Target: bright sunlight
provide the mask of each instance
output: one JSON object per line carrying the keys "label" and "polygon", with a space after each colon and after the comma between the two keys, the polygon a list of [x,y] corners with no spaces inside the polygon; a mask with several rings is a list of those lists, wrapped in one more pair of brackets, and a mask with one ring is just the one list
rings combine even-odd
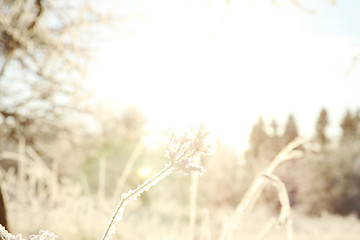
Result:
{"label": "bright sunlight", "polygon": [[71,0],[0,1],[0,240],[57,240],[124,240],[128,239],[155,240],[217,240],[254,239],[321,240],[330,239],[353,240],[360,237],[360,1],[332,0],[204,0]]}
{"label": "bright sunlight", "polygon": [[284,124],[287,114],[292,110],[301,120],[304,133],[312,131],[312,124],[319,108],[333,101],[331,91],[323,93],[323,97],[314,103],[306,99],[317,99],[317,88],[326,83],[330,87],[347,93],[342,82],[345,78],[345,73],[357,49],[351,39],[323,33],[306,31],[306,23],[299,21],[309,16],[300,10],[288,6],[276,7],[269,1],[248,1],[234,2],[227,6],[226,1],[215,1],[208,5],[194,1],[154,1],[150,3],[144,3],[142,17],[131,17],[125,24],[125,29],[135,29],[128,34],[121,34],[114,43],[104,50],[99,60],[100,64],[93,69],[95,78],[101,76],[96,88],[97,93],[122,104],[136,105],[143,110],[148,120],[149,129],[157,130],[169,127],[184,127],[204,123],[225,143],[235,147],[245,148],[252,123],[261,115],[269,120],[274,117]]}
{"label": "bright sunlight", "polygon": [[143,166],[139,168],[138,168],[137,172],[137,176],[142,179],[148,178],[153,173],[152,169],[153,170],[151,166]]}

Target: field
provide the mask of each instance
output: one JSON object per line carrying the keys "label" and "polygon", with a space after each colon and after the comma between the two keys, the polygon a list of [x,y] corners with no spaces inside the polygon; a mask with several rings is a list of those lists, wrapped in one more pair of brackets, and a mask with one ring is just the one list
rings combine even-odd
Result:
{"label": "field", "polygon": [[[360,222],[354,214],[344,217],[323,212],[318,216],[309,216],[295,206],[290,213],[289,200],[282,181],[272,173],[276,166],[290,159],[299,157],[300,151],[295,149],[304,140],[298,139],[288,145],[249,186],[233,181],[229,186],[222,186],[222,191],[226,192],[226,188],[245,188],[244,194],[235,199],[241,199],[238,204],[230,203],[226,204],[209,198],[209,196],[220,197],[224,194],[214,187],[210,181],[201,182],[202,178],[210,177],[211,171],[198,176],[201,169],[195,165],[184,165],[179,155],[194,156],[201,152],[206,153],[208,146],[198,139],[200,131],[192,136],[186,134],[186,138],[174,138],[168,156],[170,164],[164,166],[178,168],[171,176],[167,173],[164,180],[158,179],[153,183],[148,184],[149,192],[145,192],[135,201],[132,196],[125,203],[126,208],[117,225],[113,239],[190,239],[296,239],[300,240],[315,239],[357,239],[360,234]],[[88,183],[85,178],[60,178],[56,166],[49,167],[29,147],[23,146],[23,151],[16,154],[3,153],[2,157],[9,159],[13,157],[18,163],[17,172],[12,168],[3,173],[2,186],[8,213],[9,229],[12,234],[21,234],[25,237],[36,234],[43,228],[55,233],[58,239],[101,239],[119,199],[114,195],[108,194],[105,186],[106,168],[99,168],[98,188],[96,192],[91,191]],[[263,198],[258,198],[267,178],[276,186],[281,204],[276,210],[270,208]],[[232,234],[229,226],[235,222],[237,227]],[[184,176],[183,171],[194,170],[189,176]],[[205,187],[209,195],[201,196]],[[181,145],[189,139],[192,139],[189,144]],[[171,160],[172,152],[178,157]],[[119,180],[125,177],[121,174]],[[135,193],[130,191],[128,196]]]}
{"label": "field", "polygon": [[359,240],[360,232],[360,55],[360,14],[360,1],[252,0],[239,1],[223,0],[136,0],[82,0],[78,1],[40,0],[0,0],[0,224],[0,240],[218,240],[252,239],[323,240]]}

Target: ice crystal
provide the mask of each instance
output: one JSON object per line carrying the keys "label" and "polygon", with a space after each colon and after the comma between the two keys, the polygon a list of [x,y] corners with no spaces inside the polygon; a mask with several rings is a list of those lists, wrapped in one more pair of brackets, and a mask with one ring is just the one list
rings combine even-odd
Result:
{"label": "ice crystal", "polygon": [[102,240],[110,240],[115,232],[115,226],[122,219],[123,211],[130,200],[135,200],[145,191],[149,191],[149,189],[157,184],[166,177],[170,175],[175,170],[179,170],[187,174],[194,171],[202,172],[206,171],[203,168],[195,165],[194,160],[202,155],[210,154],[212,150],[211,145],[207,144],[205,140],[209,133],[204,131],[203,125],[196,131],[193,129],[186,131],[179,135],[174,132],[170,132],[170,148],[168,152],[166,152],[166,157],[170,162],[154,176],[141,185],[140,185],[134,190],[130,190],[126,193],[122,195],[121,199],[114,213],[102,238]]}
{"label": "ice crystal", "polygon": [[207,155],[211,154],[214,149],[212,145],[206,142],[206,139],[210,133],[205,131],[202,125],[198,130],[190,129],[189,131],[185,131],[181,134],[175,134],[174,130],[170,134],[170,150],[166,154],[170,164],[174,166],[178,170],[182,170],[186,175],[193,171],[203,172],[204,168],[194,165],[195,159],[201,157],[201,155]]}
{"label": "ice crystal", "polygon": [[6,240],[25,240],[23,239],[21,234],[19,234],[15,236],[10,233],[0,224],[0,238]]}
{"label": "ice crystal", "polygon": [[[56,235],[54,233],[50,232],[47,230],[41,230],[38,235],[32,235],[28,238],[31,240],[54,240],[56,239]],[[15,235],[13,235],[6,230],[1,224],[0,227],[0,238],[6,240],[26,240],[24,239],[23,239],[21,234]]]}
{"label": "ice crystal", "polygon": [[52,232],[50,232],[47,230],[40,230],[39,234],[37,235],[32,235],[30,236],[30,240],[54,240],[56,239],[56,235]]}

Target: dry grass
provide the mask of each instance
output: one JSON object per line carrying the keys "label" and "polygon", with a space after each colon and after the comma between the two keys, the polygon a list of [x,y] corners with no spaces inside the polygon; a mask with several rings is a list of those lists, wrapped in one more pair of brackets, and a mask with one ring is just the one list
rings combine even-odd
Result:
{"label": "dry grass", "polygon": [[242,200],[238,205],[235,212],[229,222],[225,223],[224,226],[223,231],[221,235],[220,240],[231,240],[237,227],[246,215],[252,208],[256,202],[265,186],[266,182],[270,179],[270,182],[274,184],[277,189],[279,194],[279,198],[282,206],[278,221],[281,223],[286,223],[287,227],[287,233],[288,239],[292,239],[292,234],[290,214],[290,209],[288,197],[286,189],[282,181],[272,173],[278,165],[288,160],[299,157],[301,153],[297,150],[294,149],[303,143],[304,138],[300,137],[295,139],[286,146],[274,159],[266,168],[265,170],[258,175],[252,183],[249,189],[244,196]]}
{"label": "dry grass", "polygon": [[[179,239],[199,239],[203,240],[218,239],[222,240],[239,239],[305,239],[356,239],[359,234],[360,225],[355,217],[343,218],[324,214],[321,218],[311,218],[298,212],[292,213],[295,218],[291,218],[289,202],[286,187],[280,178],[272,173],[278,165],[291,159],[299,157],[302,153],[295,149],[305,140],[301,138],[297,138],[281,151],[263,171],[259,173],[236,208],[221,206],[214,212],[197,204],[198,184],[198,172],[202,170],[198,162],[200,154],[209,153],[209,145],[205,144],[207,134],[201,129],[197,131],[189,131],[180,136],[172,133],[170,150],[167,155],[169,163],[153,177],[137,188],[123,196],[108,226],[105,225],[112,212],[115,204],[113,196],[107,197],[103,194],[93,194],[86,190],[86,182],[64,178],[59,180],[56,164],[49,168],[36,153],[23,142],[19,145],[18,153],[1,152],[0,159],[13,159],[18,165],[18,171],[10,170],[2,173],[3,180],[2,187],[7,206],[11,231],[15,234],[21,233],[27,236],[37,233],[42,229],[47,229],[56,233],[59,239],[99,239],[104,229],[107,228],[102,239]],[[155,185],[176,170],[192,174],[189,206],[182,204],[180,200],[172,196],[168,184],[160,184],[150,191],[156,199],[147,205],[131,201],[144,191]],[[260,203],[256,204],[259,197],[268,183],[274,186],[278,193],[281,209],[277,216],[264,209]],[[138,147],[135,151],[127,168],[131,168],[142,148]],[[51,239],[55,237],[48,232],[43,231],[38,235],[33,235],[31,239],[41,235],[45,239]],[[16,239],[15,235],[7,235],[4,229],[0,229],[3,239]],[[121,186],[129,173],[128,169],[118,178]],[[103,169],[99,172],[99,182],[105,174]],[[115,223],[124,218],[117,228]],[[127,212],[123,213],[126,205]],[[115,234],[115,226],[118,230]]]}

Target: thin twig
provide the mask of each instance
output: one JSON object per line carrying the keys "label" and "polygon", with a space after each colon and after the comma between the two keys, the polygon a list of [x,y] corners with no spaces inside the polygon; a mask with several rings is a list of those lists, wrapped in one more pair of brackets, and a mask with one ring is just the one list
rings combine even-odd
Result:
{"label": "thin twig", "polygon": [[237,227],[244,216],[246,211],[248,212],[252,207],[259,197],[266,183],[266,179],[262,176],[267,175],[271,175],[277,166],[281,163],[291,159],[301,157],[301,152],[295,149],[303,143],[305,139],[304,137],[297,137],[286,146],[274,159],[266,169],[255,178],[250,187],[238,205],[232,217],[229,222],[225,224],[219,240],[231,240],[234,233]]}

